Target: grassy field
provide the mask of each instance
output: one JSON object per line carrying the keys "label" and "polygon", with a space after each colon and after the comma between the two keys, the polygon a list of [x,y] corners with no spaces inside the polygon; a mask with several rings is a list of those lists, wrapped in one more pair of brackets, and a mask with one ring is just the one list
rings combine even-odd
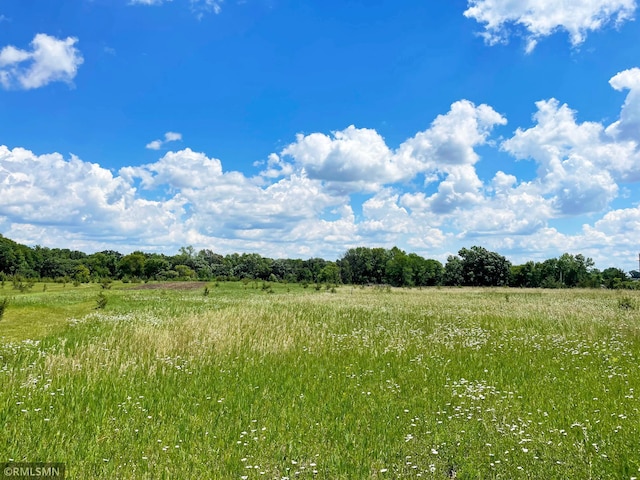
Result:
{"label": "grassy field", "polygon": [[270,294],[258,284],[224,283],[190,290],[138,289],[119,284],[104,293],[109,300],[105,309],[95,310],[100,286],[36,285],[31,292],[18,293],[5,286],[0,295],[11,297],[0,328],[0,461],[35,461],[66,462],[68,478],[143,479],[424,478],[447,479],[625,479],[640,478],[640,297],[638,292],[483,289],[390,289],[339,287],[336,292],[276,284]]}

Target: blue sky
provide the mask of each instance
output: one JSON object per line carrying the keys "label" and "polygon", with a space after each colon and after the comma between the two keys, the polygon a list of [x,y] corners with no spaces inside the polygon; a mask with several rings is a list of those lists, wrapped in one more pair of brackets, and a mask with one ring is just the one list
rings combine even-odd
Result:
{"label": "blue sky", "polygon": [[636,0],[554,1],[550,0],[354,1],[297,2],[284,0],[80,0],[68,3],[45,0],[5,0],[0,3],[0,234],[30,245],[76,248],[88,252],[105,249],[157,251],[172,254],[185,244],[221,252],[257,252],[267,256],[335,259],[352,246],[395,246],[443,261],[464,246],[479,245],[500,252],[516,263],[578,252],[594,258],[599,267],[637,268],[640,232],[640,47]]}

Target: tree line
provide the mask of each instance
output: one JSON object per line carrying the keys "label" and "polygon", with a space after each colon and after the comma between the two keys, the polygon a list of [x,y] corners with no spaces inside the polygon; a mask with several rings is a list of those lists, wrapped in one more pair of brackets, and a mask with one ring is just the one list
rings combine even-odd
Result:
{"label": "tree line", "polygon": [[192,246],[184,247],[174,256],[137,251],[126,255],[110,250],[89,254],[75,250],[22,245],[0,235],[0,280],[20,279],[86,283],[110,280],[134,281],[163,280],[255,280],[296,283],[354,284],[359,285],[373,284],[406,287],[441,286],[497,286],[559,288],[585,287],[598,288],[640,288],[640,271],[626,272],[613,266],[602,271],[595,268],[593,260],[582,255],[566,254],[540,262],[529,261],[521,265],[512,265],[504,256],[481,247],[462,248],[457,255],[449,256],[444,265],[437,260],[424,258],[414,253],[408,253],[396,247],[390,249],[362,247],[351,248],[335,261],[328,261],[322,258],[298,259],[269,259],[256,253],[230,254],[224,256],[207,249],[196,251]]}

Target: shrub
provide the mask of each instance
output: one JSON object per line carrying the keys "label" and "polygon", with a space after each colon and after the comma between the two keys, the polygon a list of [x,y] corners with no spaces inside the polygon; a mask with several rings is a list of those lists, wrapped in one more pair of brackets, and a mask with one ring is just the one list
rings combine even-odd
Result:
{"label": "shrub", "polygon": [[5,311],[8,306],[9,303],[8,298],[5,297],[1,302],[0,300],[0,320],[2,319]]}
{"label": "shrub", "polygon": [[629,297],[623,297],[618,300],[618,306],[620,309],[629,310],[635,310],[636,307],[634,301]]}
{"label": "shrub", "polygon": [[31,289],[35,285],[35,281],[33,279],[25,280],[21,275],[15,275],[12,279],[13,289],[18,290],[23,293]]}
{"label": "shrub", "polygon": [[96,308],[97,310],[104,309],[106,306],[108,302],[108,298],[105,296],[103,292],[100,292],[96,300]]}

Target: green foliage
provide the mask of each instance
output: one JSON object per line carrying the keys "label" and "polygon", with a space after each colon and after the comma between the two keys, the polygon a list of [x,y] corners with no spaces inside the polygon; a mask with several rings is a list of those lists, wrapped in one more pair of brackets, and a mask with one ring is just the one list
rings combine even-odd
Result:
{"label": "green foliage", "polygon": [[26,279],[19,275],[14,275],[12,278],[12,285],[14,290],[18,290],[22,293],[26,292],[32,289],[35,284],[35,280],[30,278],[31,279]]}
{"label": "green foliage", "polygon": [[323,282],[335,284],[341,283],[340,268],[335,262],[327,262],[318,275],[318,281]]}
{"label": "green foliage", "polygon": [[143,267],[145,276],[152,279],[156,278],[161,275],[164,271],[170,270],[170,264],[168,260],[159,255],[152,255],[151,257],[146,259]]}
{"label": "green foliage", "polygon": [[348,250],[337,263],[341,270],[343,283],[366,284],[380,284],[385,283],[385,273],[390,254],[388,251],[382,248],[374,248],[359,247]]}
{"label": "green foliage", "polygon": [[7,308],[9,304],[9,301],[7,297],[6,297],[1,301],[0,302],[0,319],[1,321]]}
{"label": "green foliage", "polygon": [[620,309],[627,310],[635,310],[636,308],[636,303],[632,298],[628,297],[623,297],[619,299],[618,300],[618,306]]}
{"label": "green foliage", "polygon": [[74,280],[80,283],[88,283],[90,280],[90,271],[86,266],[82,265],[79,265],[75,267],[73,276]]}
{"label": "green foliage", "polygon": [[197,276],[196,272],[188,266],[183,264],[174,266],[177,273],[180,280],[196,280]]}
{"label": "green foliage", "polygon": [[508,284],[511,264],[506,258],[494,252],[493,253],[482,247],[474,246],[469,249],[464,248],[459,251],[461,262],[463,281],[462,285],[471,286],[503,286]]}
{"label": "green foliage", "polygon": [[144,254],[141,252],[136,252],[122,257],[118,263],[118,272],[121,278],[128,277],[140,277],[144,276],[144,268],[146,259]]}
{"label": "green foliage", "polygon": [[101,291],[98,295],[97,299],[96,300],[96,309],[100,310],[105,308],[108,302],[108,297]]}
{"label": "green foliage", "polygon": [[602,280],[602,284],[607,288],[614,289],[618,289],[622,288],[624,284],[628,279],[627,275],[622,269],[616,268],[611,267],[604,270],[601,275]]}
{"label": "green foliage", "polygon": [[464,274],[462,262],[460,258],[456,256],[449,256],[445,265],[443,275],[443,283],[448,286],[461,286],[464,282]]}
{"label": "green foliage", "polygon": [[[215,303],[203,301],[201,287],[191,290],[138,290],[115,288],[110,292],[107,310],[91,308],[99,288],[65,289],[52,283],[47,291],[15,296],[2,323],[3,336],[20,321],[25,327],[19,340],[0,345],[0,354],[9,371],[1,377],[0,401],[5,428],[0,431],[0,443],[10,459],[29,451],[32,458],[64,458],[71,478],[251,478],[505,478],[630,478],[636,475],[640,417],[636,411],[640,386],[637,310],[620,310],[616,301],[625,297],[636,306],[640,293],[604,290],[426,289],[342,288],[328,297],[293,288],[290,295],[273,296],[235,283],[221,282]],[[35,331],[42,322],[58,314],[62,329]],[[68,317],[77,319],[67,328]]]}
{"label": "green foliage", "polygon": [[40,279],[53,279],[76,285],[102,279],[121,279],[126,282],[138,282],[152,280],[233,280],[244,279],[261,281],[310,284],[320,283],[336,285],[341,284],[410,286],[468,285],[473,286],[494,285],[507,285],[519,287],[571,288],[575,287],[598,288],[602,285],[616,289],[639,289],[640,272],[635,270],[628,274],[617,268],[607,268],[601,272],[594,268],[594,262],[580,254],[574,255],[567,253],[555,258],[513,266],[502,256],[478,246],[461,249],[457,255],[449,257],[444,267],[438,260],[424,258],[414,253],[408,253],[396,247],[390,249],[362,247],[351,248],[335,262],[320,258],[298,259],[269,259],[255,253],[221,255],[206,249],[198,252],[191,246],[182,247],[177,255],[149,254],[138,251],[125,256],[115,251],[107,250],[90,255],[67,249],[52,249],[38,246],[31,248],[0,236],[0,285],[4,288],[5,280],[21,278],[21,282],[13,287],[25,292],[29,289],[29,281]]}

